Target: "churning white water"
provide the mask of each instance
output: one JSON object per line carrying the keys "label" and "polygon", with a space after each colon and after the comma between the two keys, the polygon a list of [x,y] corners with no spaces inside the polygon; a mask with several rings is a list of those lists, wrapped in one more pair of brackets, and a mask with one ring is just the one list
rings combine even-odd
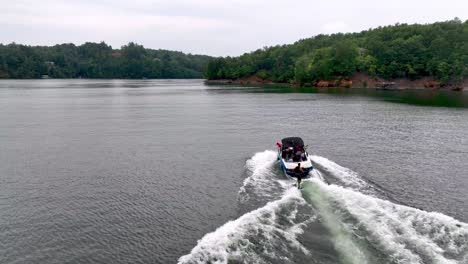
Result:
{"label": "churning white water", "polygon": [[[320,225],[333,243],[333,250],[330,254],[335,256],[335,261],[342,263],[373,263],[377,260],[381,263],[465,263],[468,258],[468,225],[440,213],[425,211],[393,203],[373,196],[371,186],[355,172],[323,157],[310,156],[317,168],[311,179],[306,181],[305,188],[302,192],[292,186],[293,180],[288,179],[277,170],[276,155],[275,151],[265,151],[256,154],[245,163],[249,173],[238,193],[240,203],[248,203],[253,196],[271,200],[261,207],[247,213],[234,220],[228,222],[199,240],[197,245],[187,255],[180,257],[179,263],[226,263],[230,262],[253,263],[301,263],[309,260],[313,263],[329,263],[330,259],[314,255],[308,248],[308,240],[301,237],[314,236],[314,226]],[[323,175],[334,178],[335,184],[328,184],[322,179]]]}

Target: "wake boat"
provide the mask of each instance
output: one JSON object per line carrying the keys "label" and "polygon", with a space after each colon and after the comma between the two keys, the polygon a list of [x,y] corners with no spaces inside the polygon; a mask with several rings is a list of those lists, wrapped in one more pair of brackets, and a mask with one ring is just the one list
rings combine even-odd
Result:
{"label": "wake boat", "polygon": [[[302,176],[304,178],[308,176],[313,169],[312,163],[306,150],[307,146],[304,146],[303,140],[299,137],[289,137],[281,139],[281,143],[277,142],[278,150],[278,159],[284,172],[288,175],[292,177]],[[299,164],[303,171],[299,175],[293,171],[298,165]]]}

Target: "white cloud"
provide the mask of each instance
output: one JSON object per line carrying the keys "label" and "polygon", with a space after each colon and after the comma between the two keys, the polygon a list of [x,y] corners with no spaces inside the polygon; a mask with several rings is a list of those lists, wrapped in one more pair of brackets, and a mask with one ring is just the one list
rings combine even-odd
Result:
{"label": "white cloud", "polygon": [[430,1],[416,0],[412,1],[400,0],[381,2],[367,0],[347,1],[330,0],[323,2],[300,0],[281,1],[271,0],[165,0],[84,0],[80,1],[64,0],[0,0],[0,42],[5,43],[14,42],[36,45],[51,45],[56,43],[73,42],[78,44],[88,41],[105,41],[117,48],[132,40],[151,48],[173,49],[188,52],[215,55],[237,55],[269,45],[291,43],[299,39],[323,33],[359,31],[373,27],[397,23],[425,23],[451,19],[457,16],[463,20],[468,18],[468,3],[463,0]]}
{"label": "white cloud", "polygon": [[349,32],[351,28],[350,27],[349,25],[343,22],[330,22],[332,23],[327,23],[322,26],[320,30],[324,33],[332,34],[331,33],[341,32],[346,33],[344,32]]}

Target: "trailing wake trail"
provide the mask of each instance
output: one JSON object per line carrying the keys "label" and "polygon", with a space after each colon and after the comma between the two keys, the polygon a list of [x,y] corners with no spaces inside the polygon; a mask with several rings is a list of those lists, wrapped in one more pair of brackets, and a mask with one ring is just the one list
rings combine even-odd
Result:
{"label": "trailing wake trail", "polygon": [[[332,230],[339,227],[334,225],[333,219],[338,218],[343,226],[337,230],[341,230],[345,227],[352,227],[358,242],[352,244],[361,245],[360,250],[367,250],[368,254],[374,251],[374,255],[382,257],[382,261],[393,263],[468,263],[468,224],[463,223],[441,213],[429,212],[406,206],[393,203],[373,196],[379,194],[380,190],[361,179],[357,173],[320,156],[311,156],[312,161],[326,172],[328,176],[333,177],[336,183],[329,185],[318,179],[313,179],[305,184],[304,198],[323,208],[318,212],[329,220],[327,226]],[[341,241],[342,233],[338,233],[337,241]],[[335,214],[331,217],[326,215],[331,211]],[[349,239],[346,243],[350,243]]]}
{"label": "trailing wake trail", "polygon": [[304,183],[305,200],[311,204],[317,209],[317,213],[324,226],[330,233],[333,237],[334,248],[339,256],[340,263],[350,263],[357,264],[374,263],[370,261],[371,257],[364,246],[358,240],[354,239],[353,231],[351,226],[345,225],[335,213],[333,208],[324,197],[325,195],[322,190],[316,184],[312,184],[308,181]]}
{"label": "trailing wake trail", "polygon": [[243,204],[264,202],[263,203],[279,198],[286,188],[287,184],[286,178],[282,177],[278,177],[278,175],[281,171],[277,169],[275,165],[277,154],[275,151],[265,151],[256,154],[251,158],[246,161],[245,169],[247,170],[249,176],[244,181],[238,192],[238,201]]}
{"label": "trailing wake trail", "polygon": [[468,225],[440,213],[428,212],[410,207],[393,203],[381,198],[380,190],[365,181],[355,172],[323,157],[310,156],[316,167],[311,178],[304,183],[304,190],[300,191],[291,185],[295,182],[284,176],[278,168],[275,151],[266,151],[257,153],[245,163],[248,175],[238,193],[239,207],[246,208],[246,212],[236,219],[228,222],[200,239],[190,253],[179,258],[179,263],[368,263],[453,263],[468,264]]}
{"label": "trailing wake trail", "polygon": [[280,259],[283,263],[294,263],[293,259],[299,255],[309,255],[308,250],[298,241],[298,237],[303,231],[303,227],[309,222],[315,219],[310,217],[301,219],[298,216],[299,207],[306,205],[304,201],[297,190],[289,190],[281,199],[271,202],[260,208],[245,214],[235,220],[228,222],[213,232],[205,235],[191,251],[190,254],[184,256],[179,259],[179,263],[274,263]]}
{"label": "trailing wake trail", "polygon": [[211,233],[205,235],[191,251],[190,253],[179,258],[179,263],[294,263],[295,259],[301,256],[306,260],[310,253],[298,240],[299,235],[304,232],[304,228],[307,224],[316,220],[308,205],[302,197],[300,191],[295,188],[290,188],[292,182],[284,177],[278,177],[278,172],[276,168],[276,153],[272,151],[266,151],[255,154],[251,159],[246,161],[246,169],[249,175],[244,181],[238,193],[238,199],[240,206],[251,207],[251,202],[261,206],[246,213],[234,220],[226,223]]}
{"label": "trailing wake trail", "polygon": [[306,185],[306,196],[311,197],[322,191],[322,197],[333,209],[335,216],[341,219],[343,225],[352,226],[357,237],[372,246],[378,252],[390,263],[466,263],[468,256],[468,225],[443,214],[423,211],[418,209],[396,204],[335,185],[327,185],[320,181],[313,180]]}

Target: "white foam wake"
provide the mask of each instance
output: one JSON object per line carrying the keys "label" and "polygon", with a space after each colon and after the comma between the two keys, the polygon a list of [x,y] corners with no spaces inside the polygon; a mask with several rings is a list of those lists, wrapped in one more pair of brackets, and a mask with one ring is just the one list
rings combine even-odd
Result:
{"label": "white foam wake", "polygon": [[315,155],[311,155],[310,158],[314,164],[318,165],[319,169],[329,174],[341,182],[347,187],[350,187],[354,189],[360,190],[368,187],[368,184],[358,176],[358,174],[350,169],[343,167],[332,161],[324,157],[319,156]]}
{"label": "white foam wake", "polygon": [[326,198],[333,202],[337,209],[336,213],[348,213],[356,220],[355,227],[364,233],[368,241],[391,258],[393,262],[404,263],[462,263],[468,259],[468,225],[440,213],[430,212],[392,203],[388,201],[366,195],[353,190],[334,185],[327,185],[320,181],[314,179],[312,184],[317,184],[326,194]]}
{"label": "white foam wake", "polygon": [[325,227],[329,231],[340,259],[345,263],[468,263],[468,225],[443,214],[425,211],[397,204],[372,196],[372,186],[360,178],[358,174],[323,157],[312,156],[313,162],[326,174],[336,178],[340,186],[326,184],[320,179],[321,171],[316,171],[310,182],[306,182],[303,195],[315,208],[310,207],[301,196],[301,192],[291,186],[291,181],[280,177],[275,169],[276,153],[272,151],[265,151],[256,154],[245,163],[249,174],[239,192],[239,200],[255,202],[265,197],[270,202],[258,209],[251,211],[232,221],[228,222],[211,233],[206,234],[188,254],[179,258],[179,263],[269,263],[273,262],[293,263],[299,255],[308,256],[307,245],[301,244],[297,237],[307,229],[309,223],[316,220],[316,211]]}
{"label": "white foam wake", "polygon": [[303,228],[309,221],[313,221],[313,217],[296,217],[300,206],[306,205],[297,189],[292,188],[285,193],[281,199],[267,203],[265,206],[245,214],[235,220],[228,222],[213,232],[205,235],[191,251],[188,255],[183,256],[179,258],[179,263],[226,263],[230,262],[241,263],[268,263],[272,260],[282,260],[283,263],[292,263],[293,254],[308,254],[307,250],[297,239],[298,235],[303,232]]}
{"label": "white foam wake", "polygon": [[285,183],[284,179],[277,175],[277,170],[273,167],[276,165],[277,155],[275,151],[268,150],[256,153],[253,157],[246,161],[246,168],[249,175],[244,181],[242,186],[240,188],[238,195],[240,201],[244,203],[252,199],[258,200],[263,199],[268,201],[273,199],[277,199],[284,191],[287,184]]}
{"label": "white foam wake", "polygon": [[326,228],[332,237],[331,239],[339,259],[340,259],[340,263],[361,264],[373,263],[371,259],[369,259],[366,248],[361,246],[361,245],[354,235],[352,225],[349,225],[343,222],[339,215],[336,215],[335,210],[329,200],[324,193],[323,189],[313,182],[318,181],[322,182],[319,177],[311,180],[311,184],[308,180],[305,184],[304,194],[304,198],[314,206],[317,210],[317,214],[324,228]]}

